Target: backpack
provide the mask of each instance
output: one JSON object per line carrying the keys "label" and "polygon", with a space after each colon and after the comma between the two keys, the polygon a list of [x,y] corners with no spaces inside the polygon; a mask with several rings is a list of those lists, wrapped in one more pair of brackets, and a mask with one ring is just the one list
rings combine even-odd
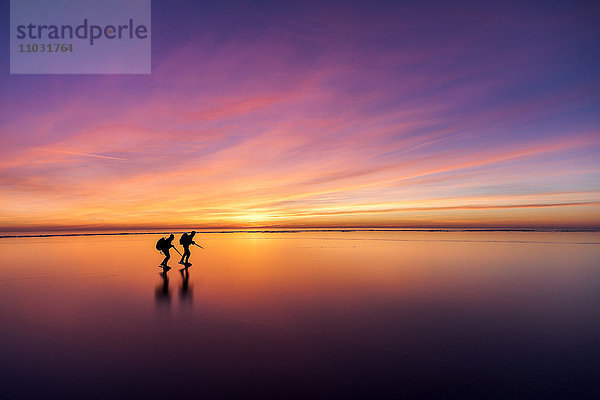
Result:
{"label": "backpack", "polygon": [[179,241],[180,245],[186,245],[190,243],[190,241],[189,237],[187,233],[183,233]]}
{"label": "backpack", "polygon": [[167,242],[165,238],[161,238],[157,241],[156,245],[156,249],[160,251],[161,251],[167,247],[166,241]]}

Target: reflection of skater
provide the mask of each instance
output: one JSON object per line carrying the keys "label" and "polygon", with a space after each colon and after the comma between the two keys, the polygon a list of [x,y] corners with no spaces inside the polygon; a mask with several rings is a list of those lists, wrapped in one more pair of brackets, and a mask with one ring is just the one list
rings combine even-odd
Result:
{"label": "reflection of skater", "polygon": [[165,267],[161,273],[159,273],[162,279],[162,283],[156,287],[156,299],[157,303],[162,303],[169,304],[170,302],[169,280],[167,271],[171,268]]}
{"label": "reflection of skater", "polygon": [[156,245],[156,249],[162,252],[166,256],[162,262],[158,267],[166,267],[168,262],[170,258],[170,248],[173,248],[180,254],[179,252],[172,243],[175,237],[172,233],[168,238],[161,238],[157,241]]}
{"label": "reflection of skater", "polygon": [[189,262],[189,258],[191,255],[190,249],[189,249],[191,245],[195,245],[201,248],[203,247],[195,243],[193,239],[196,233],[197,232],[193,231],[189,234],[187,233],[183,233],[179,241],[179,243],[183,246],[184,252],[179,263],[185,265],[186,267],[191,265]]}
{"label": "reflection of skater", "polygon": [[180,291],[180,298],[182,303],[187,301],[188,302],[192,300],[192,291],[190,290],[189,283],[189,273],[188,268],[187,266],[181,269],[180,268],[180,272],[182,277],[182,283]]}

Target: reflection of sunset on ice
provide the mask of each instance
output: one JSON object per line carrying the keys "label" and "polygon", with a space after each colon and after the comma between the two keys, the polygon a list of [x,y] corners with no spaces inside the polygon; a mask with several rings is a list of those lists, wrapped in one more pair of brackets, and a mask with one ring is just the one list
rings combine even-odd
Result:
{"label": "reflection of sunset on ice", "polygon": [[[195,239],[206,248],[192,247],[191,266],[178,264],[179,254],[172,254],[169,268],[156,268],[164,256],[155,249],[156,240],[166,234],[100,236],[0,238],[1,265],[0,352],[5,362],[0,363],[0,377],[19,376],[1,381],[4,393],[17,393],[26,398],[61,398],[65,392],[79,398],[122,398],[122,393],[131,391],[135,398],[193,398],[198,393],[212,398],[365,398],[390,398],[446,398],[448,393],[458,394],[456,398],[594,399],[597,394],[597,309],[589,306],[590,293],[600,292],[597,269],[600,252],[599,232],[569,232],[343,231],[197,233]],[[176,247],[182,250],[177,233]]]}

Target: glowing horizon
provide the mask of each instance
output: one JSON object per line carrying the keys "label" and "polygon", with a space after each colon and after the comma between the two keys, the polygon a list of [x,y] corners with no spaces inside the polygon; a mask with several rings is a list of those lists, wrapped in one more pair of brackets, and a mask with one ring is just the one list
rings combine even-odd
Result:
{"label": "glowing horizon", "polygon": [[[153,6],[153,73],[148,76],[104,75],[8,75],[8,62],[2,63],[0,142],[0,231],[278,227],[509,227],[600,228],[600,122],[598,60],[593,58],[600,31],[587,5],[546,5],[543,12],[532,5],[507,6],[411,5],[385,8],[359,3],[344,7],[306,3],[293,5],[203,4],[187,2]],[[1,51],[9,58],[6,42]]]}

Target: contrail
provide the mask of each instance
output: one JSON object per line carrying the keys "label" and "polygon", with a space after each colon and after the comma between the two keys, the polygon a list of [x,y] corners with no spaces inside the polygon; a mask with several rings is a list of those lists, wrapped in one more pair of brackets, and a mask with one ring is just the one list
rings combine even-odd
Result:
{"label": "contrail", "polygon": [[49,152],[61,153],[66,154],[83,156],[90,157],[106,159],[120,160],[125,161],[129,161],[128,159],[116,157],[99,155],[90,153],[85,153],[68,151],[64,150],[56,150],[40,148],[34,148],[37,150]]}

